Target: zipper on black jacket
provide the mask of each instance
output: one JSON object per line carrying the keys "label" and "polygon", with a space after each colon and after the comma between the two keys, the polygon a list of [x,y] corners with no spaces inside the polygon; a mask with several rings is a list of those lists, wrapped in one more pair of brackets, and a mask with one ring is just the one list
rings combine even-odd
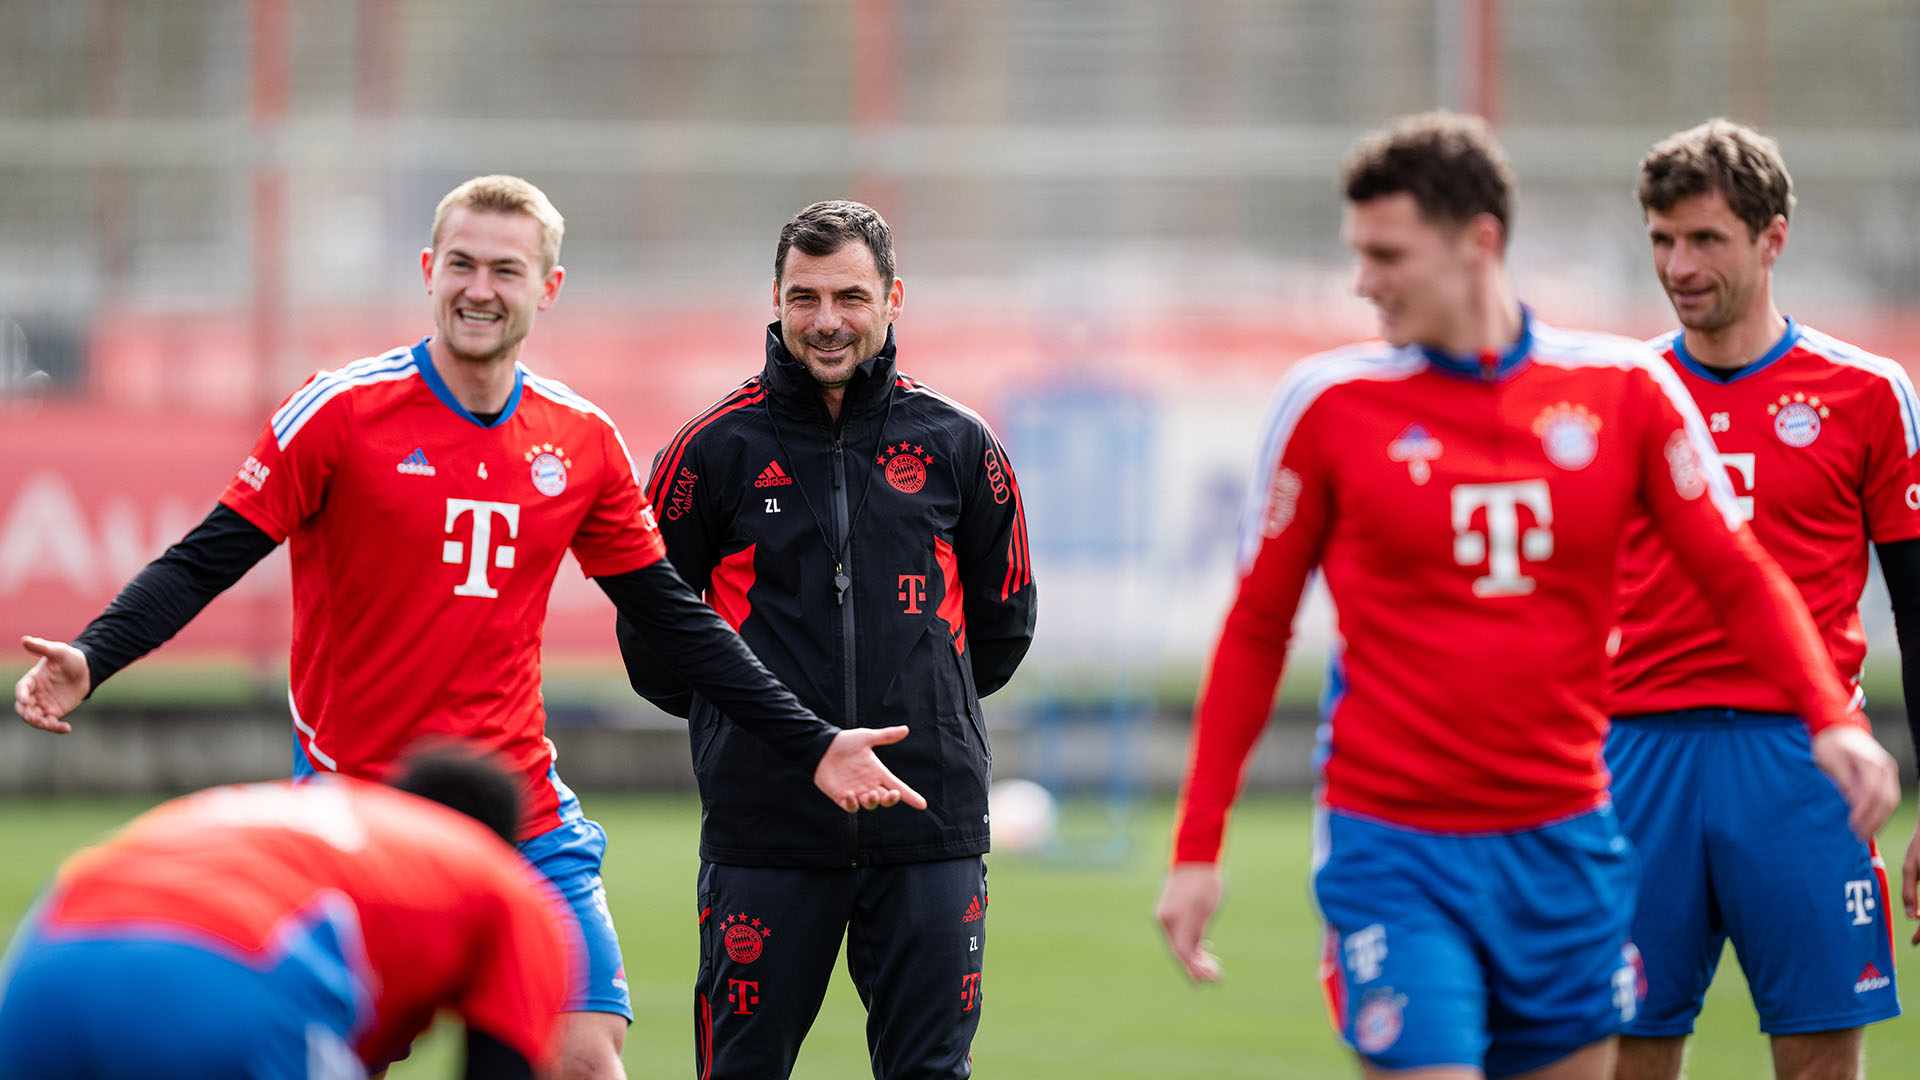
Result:
{"label": "zipper on black jacket", "polygon": [[[851,583],[850,563],[852,555],[849,531],[851,526],[847,495],[848,489],[842,439],[837,433],[831,443],[835,525],[843,560],[835,566],[835,583],[842,629],[844,700],[843,727],[856,727],[855,638],[854,605],[848,602]],[[848,816],[849,828],[849,865],[859,865],[859,828],[857,812]]]}

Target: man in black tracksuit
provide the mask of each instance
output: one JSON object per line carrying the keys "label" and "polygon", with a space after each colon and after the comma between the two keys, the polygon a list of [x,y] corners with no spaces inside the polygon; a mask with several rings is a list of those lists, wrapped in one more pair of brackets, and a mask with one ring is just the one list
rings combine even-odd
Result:
{"label": "man in black tracksuit", "polygon": [[1032,641],[1036,608],[1019,487],[999,443],[980,417],[896,371],[892,324],[902,304],[888,227],[875,210],[854,202],[809,206],[783,228],[774,263],[777,322],[768,328],[764,371],[688,423],[656,458],[649,490],[673,564],[806,704],[840,727],[910,726],[908,738],[878,751],[889,768],[928,799],[926,811],[899,806],[856,817],[812,796],[809,779],[676,679],[622,623],[619,638],[635,690],[689,720],[703,813],[698,902],[702,960],[695,993],[696,1074],[705,1080],[786,1078],[822,1000],[844,931],[852,977],[865,1007],[873,1071],[878,1079],[969,1076],[968,1050],[980,1016],[990,755],[978,698],[1005,685]]}

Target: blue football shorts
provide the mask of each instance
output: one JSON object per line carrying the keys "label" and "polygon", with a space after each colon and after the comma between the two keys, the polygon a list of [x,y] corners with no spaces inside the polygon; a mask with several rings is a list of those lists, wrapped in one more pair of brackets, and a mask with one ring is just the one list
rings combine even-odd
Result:
{"label": "blue football shorts", "polygon": [[0,971],[0,1077],[82,1077],[86,1080],[201,1080],[213,1076],[269,1080],[363,1080],[367,1073],[351,1046],[361,1027],[372,1020],[373,1006],[360,954],[359,927],[349,903],[317,905],[310,918],[292,919],[262,956],[251,956],[179,928],[137,924],[77,927],[49,926],[36,911],[24,921]]}
{"label": "blue football shorts", "polygon": [[[584,945],[586,971],[569,996],[566,1010],[614,1013],[632,1022],[630,996],[620,947],[600,873],[606,850],[606,834],[600,824],[585,818],[579,800],[551,765],[547,777],[559,797],[559,826],[519,843],[517,847],[530,864],[553,884],[573,914]],[[293,757],[293,777],[296,782],[318,773],[296,740]]]}
{"label": "blue football shorts", "polygon": [[518,844],[521,854],[556,887],[577,921],[585,947],[584,984],[576,984],[566,1007],[570,1010],[614,1013],[632,1022],[630,995],[619,942],[600,875],[606,849],[606,831],[597,823],[584,817],[577,797],[550,768],[549,777],[560,795],[560,826]]}
{"label": "blue football shorts", "polygon": [[1319,812],[1314,892],[1327,928],[1322,976],[1335,1026],[1360,1056],[1375,1067],[1392,1070],[1443,1065],[1477,1066],[1494,1079],[1543,1067],[1617,1033],[1638,1007],[1639,971],[1627,930],[1638,873],[1636,858],[1607,807],[1534,829],[1494,834],[1434,834],[1326,809]]}
{"label": "blue football shorts", "polygon": [[1887,877],[1876,847],[1852,835],[1844,798],[1813,762],[1808,732],[1797,716],[1699,709],[1615,720],[1604,749],[1622,828],[1637,847],[1646,870],[1631,933],[1644,958],[1648,987],[1645,1005],[1626,1033],[1650,1037],[1688,1034],[1729,939],[1748,981],[1762,1031],[1776,1036],[1855,1027],[1899,1015]]}

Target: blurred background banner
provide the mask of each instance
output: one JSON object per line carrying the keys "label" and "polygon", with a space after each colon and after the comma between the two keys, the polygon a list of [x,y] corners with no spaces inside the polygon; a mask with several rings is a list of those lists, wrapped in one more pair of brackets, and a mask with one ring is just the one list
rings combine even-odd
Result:
{"label": "blurred background banner", "polygon": [[[1495,119],[1521,178],[1512,259],[1521,292],[1547,320],[1648,335],[1668,325],[1632,192],[1638,158],[1658,137],[1719,113],[1759,124],[1779,137],[1802,198],[1778,286],[1789,314],[1904,361],[1920,354],[1920,65],[1920,8],[1895,0],[1580,3],[1567,0],[418,0],[0,0],[0,635],[73,635],[130,575],[209,510],[273,406],[311,373],[416,340],[432,330],[417,259],[438,197],[469,175],[513,171],[544,187],[568,219],[566,293],[529,339],[525,361],[599,402],[621,425],[641,469],[678,424],[758,369],[777,229],[798,208],[823,197],[869,200],[893,223],[907,303],[898,327],[903,370],[981,410],[996,425],[1029,492],[1036,573],[1045,597],[1037,648],[1011,694],[1175,701],[1190,693],[1232,587],[1231,540],[1265,402],[1282,369],[1304,353],[1373,333],[1371,313],[1350,294],[1335,173],[1357,135],[1395,115],[1445,104]],[[278,555],[145,665],[217,663],[267,686],[284,660],[288,601]],[[569,566],[555,591],[547,640],[550,670],[618,681],[609,605]],[[1330,622],[1320,604],[1301,623],[1309,654],[1326,640]]]}

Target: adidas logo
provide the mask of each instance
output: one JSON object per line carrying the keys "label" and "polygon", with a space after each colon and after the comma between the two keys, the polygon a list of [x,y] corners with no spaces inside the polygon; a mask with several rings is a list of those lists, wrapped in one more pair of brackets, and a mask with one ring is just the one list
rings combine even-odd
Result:
{"label": "adidas logo", "polygon": [[1881,974],[1873,964],[1869,963],[1863,971],[1854,985],[1854,992],[1857,994],[1887,987],[1891,984],[1890,977]]}
{"label": "adidas logo", "polygon": [[400,473],[409,475],[432,476],[436,475],[436,468],[429,463],[422,449],[416,447],[405,459],[396,465],[396,470]]}
{"label": "adidas logo", "polygon": [[755,481],[754,486],[758,488],[763,488],[792,485],[793,481],[791,477],[784,472],[776,461],[769,464],[761,473]]}
{"label": "adidas logo", "polygon": [[977,897],[972,900],[963,916],[963,924],[981,920],[984,915],[984,908]]}

